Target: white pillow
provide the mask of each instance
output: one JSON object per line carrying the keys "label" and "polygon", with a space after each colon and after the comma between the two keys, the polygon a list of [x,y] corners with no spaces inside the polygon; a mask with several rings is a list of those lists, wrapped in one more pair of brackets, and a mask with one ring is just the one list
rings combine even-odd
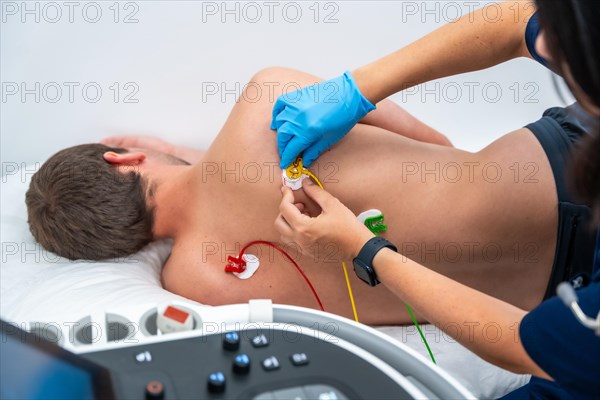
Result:
{"label": "white pillow", "polygon": [[163,289],[160,283],[160,272],[163,264],[169,254],[171,246],[168,241],[156,242],[149,245],[136,254],[118,262],[93,262],[81,260],[71,261],[47,251],[35,241],[28,229],[25,196],[31,175],[31,168],[16,170],[14,174],[2,176],[1,213],[2,261],[0,272],[0,316],[17,323],[33,321],[72,321],[85,315],[110,309],[116,310],[145,303],[150,304],[161,304],[185,299]]}
{"label": "white pillow", "polygon": [[[463,385],[479,399],[496,399],[505,395],[529,382],[531,375],[518,375],[497,367],[482,359],[433,325],[421,325],[422,330],[430,346],[436,360],[437,365],[447,372]],[[376,328],[381,332],[386,334],[410,347],[428,360],[429,354],[418,332],[414,326],[399,327],[395,326]]]}

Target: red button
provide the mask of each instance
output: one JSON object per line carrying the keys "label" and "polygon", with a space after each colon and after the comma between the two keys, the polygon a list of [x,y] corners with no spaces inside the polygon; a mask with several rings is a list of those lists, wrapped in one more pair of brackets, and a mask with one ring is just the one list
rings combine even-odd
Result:
{"label": "red button", "polygon": [[165,317],[176,321],[182,324],[187,320],[190,314],[184,311],[174,307],[170,306],[168,306],[163,314]]}

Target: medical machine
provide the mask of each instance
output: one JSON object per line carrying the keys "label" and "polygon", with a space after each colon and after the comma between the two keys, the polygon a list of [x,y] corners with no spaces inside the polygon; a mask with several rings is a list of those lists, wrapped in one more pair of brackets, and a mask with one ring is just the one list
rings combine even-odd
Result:
{"label": "medical machine", "polygon": [[223,317],[218,323],[209,322],[201,307],[181,302],[145,311],[136,323],[119,322],[112,316],[105,325],[90,321],[86,324],[73,324],[65,331],[53,331],[40,325],[29,326],[27,332],[15,325],[2,321],[1,360],[2,382],[0,397],[4,399],[19,398],[71,398],[174,399],[187,398],[268,400],[287,399],[422,399],[475,398],[469,392],[433,363],[402,344],[367,326],[329,313],[292,306],[274,305],[268,300],[258,300],[243,304],[210,308],[211,314]]}

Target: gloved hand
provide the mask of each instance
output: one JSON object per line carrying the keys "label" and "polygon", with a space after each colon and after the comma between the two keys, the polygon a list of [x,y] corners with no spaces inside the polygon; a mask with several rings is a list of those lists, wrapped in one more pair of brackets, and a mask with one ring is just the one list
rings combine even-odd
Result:
{"label": "gloved hand", "polygon": [[282,95],[277,100],[273,110],[271,128],[278,131],[278,145],[281,158],[280,167],[285,169],[303,152],[303,165],[310,166],[320,154],[338,141],[350,131],[354,125],[368,113],[376,108],[360,92],[350,72],[345,72],[343,76]]}

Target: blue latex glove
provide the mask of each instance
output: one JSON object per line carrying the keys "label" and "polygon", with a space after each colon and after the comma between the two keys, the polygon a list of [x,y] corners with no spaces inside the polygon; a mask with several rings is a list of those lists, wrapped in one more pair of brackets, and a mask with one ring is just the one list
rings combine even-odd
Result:
{"label": "blue latex glove", "polygon": [[275,103],[272,115],[271,129],[277,130],[278,145],[281,159],[280,167],[285,169],[303,152],[303,165],[310,166],[321,153],[337,142],[349,132],[355,124],[376,107],[367,100],[360,92],[352,76],[348,71],[341,76],[334,79],[300,89],[280,96]]}

